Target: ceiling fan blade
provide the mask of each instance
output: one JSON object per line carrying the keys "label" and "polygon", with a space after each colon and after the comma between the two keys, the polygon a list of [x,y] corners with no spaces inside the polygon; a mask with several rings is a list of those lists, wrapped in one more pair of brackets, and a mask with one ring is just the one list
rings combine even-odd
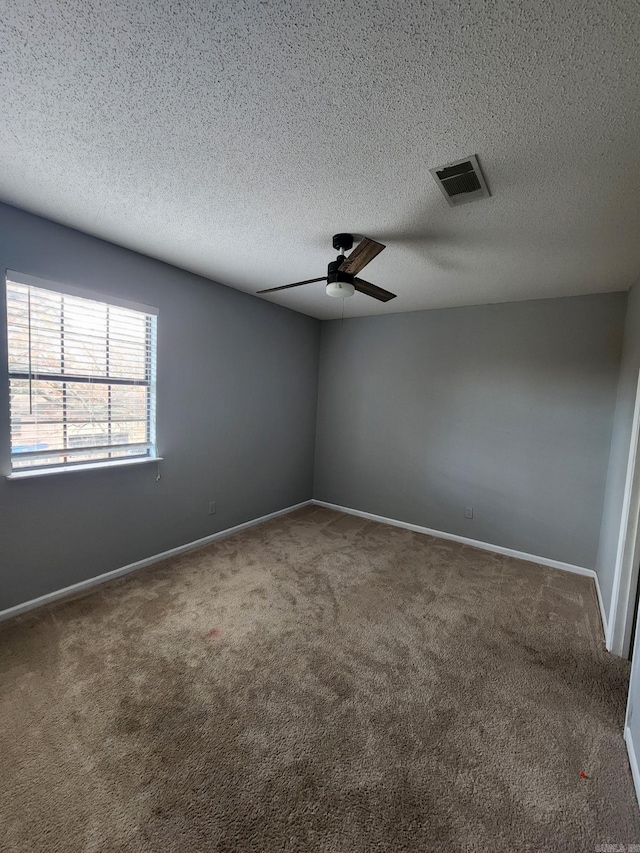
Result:
{"label": "ceiling fan blade", "polygon": [[267,289],[259,291],[257,291],[258,294],[269,293],[283,290],[300,286],[321,281],[326,281],[328,277],[324,276],[325,277],[316,278],[304,281],[302,281],[282,286]]}
{"label": "ceiling fan blade", "polygon": [[354,288],[358,291],[364,294],[384,302],[390,301],[391,299],[396,298],[396,295],[377,286],[356,277],[353,281]]}
{"label": "ceiling fan blade", "polygon": [[340,266],[340,271],[356,275],[372,260],[381,252],[385,249],[385,245],[364,237],[356,247]]}

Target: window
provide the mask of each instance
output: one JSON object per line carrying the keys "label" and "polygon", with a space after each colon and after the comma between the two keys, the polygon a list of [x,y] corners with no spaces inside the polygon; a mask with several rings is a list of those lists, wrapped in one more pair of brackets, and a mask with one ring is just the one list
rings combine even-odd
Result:
{"label": "window", "polygon": [[12,471],[57,468],[155,456],[155,387],[156,309],[105,297],[9,271],[6,282],[7,300],[8,361],[10,393]]}

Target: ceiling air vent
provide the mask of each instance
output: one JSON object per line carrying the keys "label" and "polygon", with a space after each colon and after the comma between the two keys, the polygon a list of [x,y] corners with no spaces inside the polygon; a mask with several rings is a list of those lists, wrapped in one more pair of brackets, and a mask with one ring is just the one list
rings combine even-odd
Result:
{"label": "ceiling air vent", "polygon": [[451,207],[488,197],[490,194],[476,156],[474,155],[444,166],[432,169],[430,171],[448,203]]}

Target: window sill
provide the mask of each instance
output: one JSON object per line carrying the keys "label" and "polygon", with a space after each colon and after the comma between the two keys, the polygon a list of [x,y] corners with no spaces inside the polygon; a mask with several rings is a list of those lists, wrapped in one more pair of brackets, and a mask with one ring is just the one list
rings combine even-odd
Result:
{"label": "window sill", "polygon": [[5,478],[9,480],[17,480],[30,479],[38,477],[65,474],[81,471],[94,471],[102,469],[108,469],[155,463],[159,463],[163,461],[163,457],[141,457],[143,458],[121,459],[105,462],[90,463],[72,466],[44,469],[27,469],[14,471]]}

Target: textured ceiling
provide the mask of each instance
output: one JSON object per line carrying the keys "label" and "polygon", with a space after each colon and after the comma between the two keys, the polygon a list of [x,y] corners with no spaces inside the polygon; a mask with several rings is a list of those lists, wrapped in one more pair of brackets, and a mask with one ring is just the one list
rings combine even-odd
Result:
{"label": "textured ceiling", "polygon": [[[250,292],[326,273],[334,231],[352,231],[388,244],[361,276],[399,295],[386,305],[359,294],[345,302],[345,316],[627,289],[640,274],[640,6],[636,0],[512,1],[324,0],[294,3],[277,0],[235,2],[139,0],[1,0],[2,78],[0,197],[5,201]],[[477,152],[493,198],[451,210],[434,183],[428,168]],[[268,298],[317,317],[339,317],[343,302],[326,297],[322,282]]]}

